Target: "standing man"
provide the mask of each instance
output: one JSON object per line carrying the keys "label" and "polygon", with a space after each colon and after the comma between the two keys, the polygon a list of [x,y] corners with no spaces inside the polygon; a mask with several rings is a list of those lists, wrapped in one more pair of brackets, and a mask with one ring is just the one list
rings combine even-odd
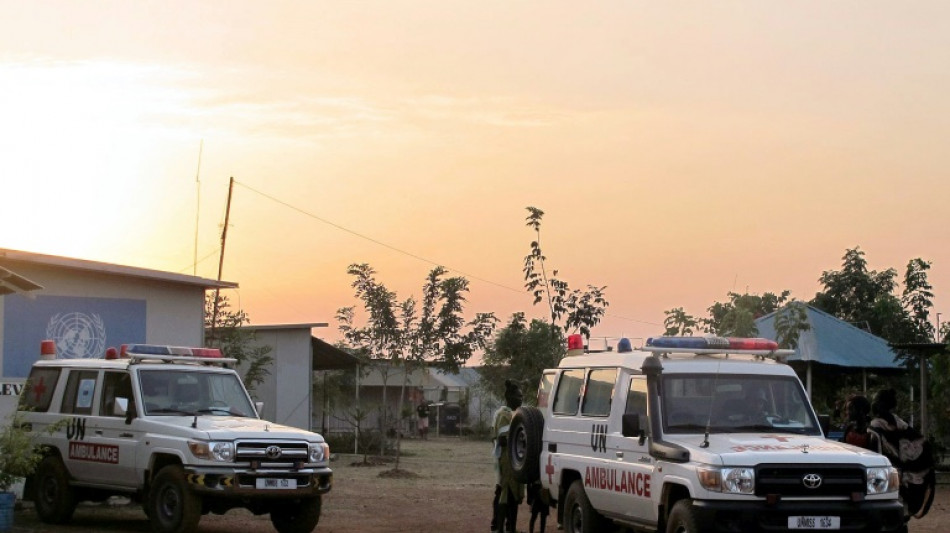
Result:
{"label": "standing man", "polygon": [[498,532],[507,533],[516,533],[518,507],[524,499],[524,486],[515,480],[507,451],[508,441],[508,432],[514,411],[522,404],[523,396],[518,385],[510,380],[505,381],[505,397],[506,405],[499,408],[496,412],[494,418],[494,449],[495,467],[497,475],[491,529]]}
{"label": "standing man", "polygon": [[429,424],[429,406],[427,401],[423,400],[417,407],[417,412],[418,420],[417,425],[420,438],[427,440],[427,435]]}

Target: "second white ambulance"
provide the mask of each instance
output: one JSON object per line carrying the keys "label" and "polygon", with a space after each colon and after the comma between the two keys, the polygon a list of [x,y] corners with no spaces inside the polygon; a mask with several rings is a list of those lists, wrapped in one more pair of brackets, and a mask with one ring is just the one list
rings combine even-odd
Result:
{"label": "second white ambulance", "polygon": [[[519,408],[511,424],[509,453],[522,482],[539,482],[556,503],[558,521],[570,533],[594,533],[609,521],[640,531],[676,533],[836,530],[854,532],[907,531],[898,491],[898,471],[881,455],[825,438],[822,422],[813,411],[805,391],[792,368],[772,358],[783,353],[772,340],[698,337],[663,337],[650,339],[642,350],[632,351],[628,342],[621,341],[616,352],[567,356],[557,368],[543,372],[537,407]],[[569,340],[576,353],[580,337]]]}

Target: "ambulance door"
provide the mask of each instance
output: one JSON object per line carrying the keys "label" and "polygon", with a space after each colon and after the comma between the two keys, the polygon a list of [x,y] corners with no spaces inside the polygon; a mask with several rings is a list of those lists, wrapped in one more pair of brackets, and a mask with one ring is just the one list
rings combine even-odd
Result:
{"label": "ambulance door", "polygon": [[88,370],[72,369],[68,374],[60,410],[65,420],[66,448],[62,452],[64,463],[71,475],[78,480],[85,481],[95,475],[96,463],[90,460],[89,452],[92,448],[87,431],[89,422],[93,416],[94,402],[98,389],[99,370]]}
{"label": "ambulance door", "polygon": [[611,495],[612,500],[610,508],[621,511],[621,516],[627,521],[655,526],[657,519],[656,507],[653,503],[653,485],[654,462],[648,450],[649,439],[645,437],[649,431],[647,403],[647,388],[645,376],[636,375],[629,378],[629,387],[624,387],[625,396],[617,400],[624,402],[623,415],[638,415],[641,421],[641,429],[646,432],[643,438],[622,436],[620,423],[615,425],[616,431],[612,431],[608,437],[608,443],[612,456],[612,472],[614,490]]}
{"label": "ambulance door", "polygon": [[90,446],[87,451],[89,460],[98,465],[90,479],[97,482],[113,485],[137,487],[135,463],[136,458],[135,453],[141,432],[137,430],[138,420],[135,414],[136,407],[134,402],[130,375],[124,371],[105,371],[103,377],[99,403],[98,416],[91,417],[86,427],[86,439]]}
{"label": "ambulance door", "polygon": [[585,491],[593,507],[602,513],[609,514],[616,511],[614,500],[615,482],[617,478],[612,454],[608,447],[609,421],[619,369],[613,368],[595,368],[589,371],[583,391],[583,397],[580,410],[583,427],[587,433],[585,441],[586,449],[582,454],[588,458],[581,473]]}

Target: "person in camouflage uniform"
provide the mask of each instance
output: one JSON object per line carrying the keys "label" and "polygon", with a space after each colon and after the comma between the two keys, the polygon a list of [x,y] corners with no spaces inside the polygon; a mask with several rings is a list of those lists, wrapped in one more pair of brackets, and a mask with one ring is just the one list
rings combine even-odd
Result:
{"label": "person in camouflage uniform", "polygon": [[518,508],[524,497],[524,485],[518,482],[514,477],[507,451],[508,439],[508,431],[514,412],[522,403],[523,396],[518,385],[510,380],[505,381],[505,398],[506,404],[497,410],[494,417],[494,452],[496,475],[496,485],[491,528],[493,532],[499,532],[512,533],[516,531]]}

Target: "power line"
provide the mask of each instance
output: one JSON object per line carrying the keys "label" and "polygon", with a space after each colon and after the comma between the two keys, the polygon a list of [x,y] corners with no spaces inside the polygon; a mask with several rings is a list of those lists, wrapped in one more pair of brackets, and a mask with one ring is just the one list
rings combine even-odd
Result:
{"label": "power line", "polygon": [[[234,180],[235,183],[255,193],[276,203],[293,210],[303,215],[375,244],[423,262],[436,266],[441,266],[468,278],[492,285],[515,293],[524,294],[524,289],[516,289],[509,286],[473,275],[456,268],[448,266],[396,247],[360,233],[328,220],[273,196],[256,189],[238,180]],[[607,313],[606,316],[638,323],[659,326],[660,324]]]}

